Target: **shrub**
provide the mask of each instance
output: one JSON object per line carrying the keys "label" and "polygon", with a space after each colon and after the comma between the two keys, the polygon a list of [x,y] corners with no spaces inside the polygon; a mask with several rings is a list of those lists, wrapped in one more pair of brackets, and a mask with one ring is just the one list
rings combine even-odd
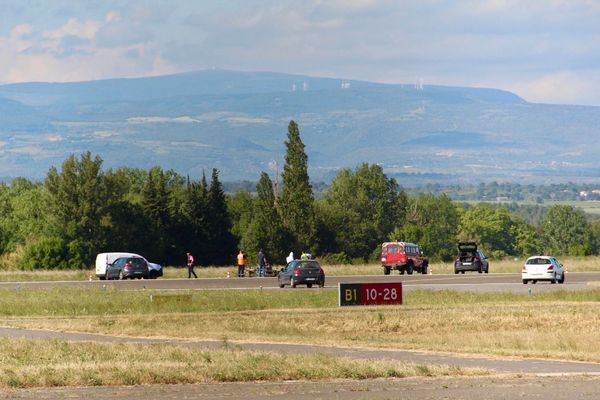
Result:
{"label": "shrub", "polygon": [[64,269],[68,268],[68,252],[65,243],[62,239],[54,237],[49,237],[36,242],[33,242],[26,246],[23,256],[19,261],[17,265],[19,269],[27,270],[44,269]]}

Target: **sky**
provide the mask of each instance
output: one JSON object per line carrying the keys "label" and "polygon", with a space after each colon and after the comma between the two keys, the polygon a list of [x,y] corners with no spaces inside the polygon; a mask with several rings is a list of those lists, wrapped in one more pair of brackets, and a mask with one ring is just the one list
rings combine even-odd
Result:
{"label": "sky", "polygon": [[600,0],[185,0],[0,0],[0,83],[43,81],[56,82],[151,76],[216,68],[246,71],[267,71],[388,83],[483,87],[509,90],[531,102],[600,106]]}

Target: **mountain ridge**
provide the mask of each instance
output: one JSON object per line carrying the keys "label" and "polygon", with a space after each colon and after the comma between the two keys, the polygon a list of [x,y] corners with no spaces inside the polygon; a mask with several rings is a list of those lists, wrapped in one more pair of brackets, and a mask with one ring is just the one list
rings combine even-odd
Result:
{"label": "mountain ridge", "polygon": [[78,154],[88,150],[104,159],[106,169],[124,166],[146,168],[156,165],[195,177],[216,167],[224,180],[257,180],[262,170],[274,173],[273,165],[283,163],[288,122],[293,119],[298,123],[309,160],[309,171],[313,180],[330,180],[340,168],[352,168],[362,162],[381,164],[387,174],[406,184],[428,183],[444,177],[457,182],[504,180],[545,183],[575,179],[589,181],[598,180],[600,167],[595,155],[599,148],[594,139],[599,133],[600,107],[547,105],[530,103],[510,92],[498,89],[390,84],[266,72],[242,72],[223,70],[207,70],[159,77],[114,79],[84,82],[56,83],[20,83],[0,86],[0,176],[42,179],[50,166],[58,166],[70,154]]}

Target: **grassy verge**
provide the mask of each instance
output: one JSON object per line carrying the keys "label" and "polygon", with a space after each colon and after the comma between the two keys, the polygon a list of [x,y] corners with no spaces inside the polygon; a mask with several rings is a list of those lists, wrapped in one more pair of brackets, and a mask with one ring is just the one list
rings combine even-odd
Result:
{"label": "grassy verge", "polygon": [[53,340],[44,342],[42,346],[38,341],[0,339],[0,387],[11,388],[54,386],[90,386],[113,385],[168,384],[246,381],[314,380],[347,378],[352,379],[364,379],[386,377],[432,376],[457,376],[486,374],[485,370],[469,369],[447,366],[432,366],[384,361],[356,360],[325,355],[300,355],[245,351],[233,348],[221,350],[201,350],[163,345],[148,345],[142,351],[139,344],[71,343]]}
{"label": "grassy verge", "polygon": [[[5,316],[4,325],[136,336],[263,341],[352,345],[493,355],[536,357],[600,362],[600,332],[596,328],[600,323],[600,291],[596,289],[582,292],[556,291],[537,294],[533,296],[504,293],[463,293],[448,291],[415,291],[405,296],[405,306],[338,309],[335,290],[301,291],[211,291],[193,292],[191,303],[151,304],[147,292],[120,292],[102,293],[93,291],[56,289],[48,291],[0,291],[0,312]],[[10,316],[28,316],[28,319],[16,318]]]}

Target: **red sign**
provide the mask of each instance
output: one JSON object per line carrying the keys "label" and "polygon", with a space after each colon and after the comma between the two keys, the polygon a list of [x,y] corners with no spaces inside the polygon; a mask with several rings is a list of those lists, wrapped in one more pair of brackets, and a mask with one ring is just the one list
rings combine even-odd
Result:
{"label": "red sign", "polygon": [[339,306],[354,305],[377,305],[402,304],[402,282],[387,282],[383,283],[361,283],[353,284],[339,283]]}

